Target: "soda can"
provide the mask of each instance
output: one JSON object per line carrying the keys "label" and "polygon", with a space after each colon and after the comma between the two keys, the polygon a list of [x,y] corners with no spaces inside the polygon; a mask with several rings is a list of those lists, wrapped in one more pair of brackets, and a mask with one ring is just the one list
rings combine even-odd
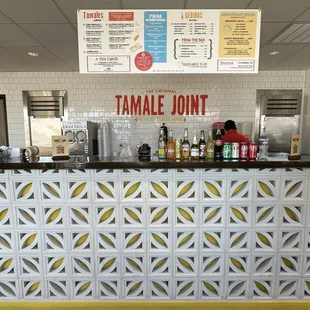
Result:
{"label": "soda can", "polygon": [[251,142],[249,146],[249,159],[256,159],[257,155],[257,143],[253,142]]}
{"label": "soda can", "polygon": [[247,143],[246,142],[242,142],[241,144],[240,142],[240,159],[247,159],[248,157],[248,152],[249,148]]}
{"label": "soda can", "polygon": [[225,142],[223,146],[223,159],[230,159],[232,154],[231,155],[232,151],[232,148],[231,143],[229,143]]}
{"label": "soda can", "polygon": [[233,160],[238,160],[239,158],[239,147],[240,147],[239,143],[232,143],[231,146],[231,156]]}

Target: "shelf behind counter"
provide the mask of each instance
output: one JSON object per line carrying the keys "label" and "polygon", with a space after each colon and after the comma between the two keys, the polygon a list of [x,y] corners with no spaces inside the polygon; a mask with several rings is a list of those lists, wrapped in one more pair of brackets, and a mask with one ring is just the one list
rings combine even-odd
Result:
{"label": "shelf behind counter", "polygon": [[180,168],[185,169],[195,169],[199,168],[206,169],[225,168],[236,169],[279,168],[310,168],[310,156],[304,156],[299,160],[290,161],[285,157],[271,157],[264,161],[210,161],[182,161],[178,162],[174,161],[156,161],[142,162],[135,158],[121,158],[117,157],[109,158],[105,158],[78,156],[74,156],[68,160],[60,161],[54,160],[50,157],[40,157],[31,159],[28,161],[24,161],[19,158],[0,158],[0,170],[13,169],[176,169]]}

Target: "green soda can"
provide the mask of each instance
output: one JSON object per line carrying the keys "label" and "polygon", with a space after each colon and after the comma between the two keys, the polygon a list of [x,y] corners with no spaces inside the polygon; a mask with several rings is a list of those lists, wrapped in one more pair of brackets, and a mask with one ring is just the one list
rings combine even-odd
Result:
{"label": "green soda can", "polygon": [[223,146],[223,158],[224,160],[231,159],[232,151],[231,143],[229,143],[225,142]]}

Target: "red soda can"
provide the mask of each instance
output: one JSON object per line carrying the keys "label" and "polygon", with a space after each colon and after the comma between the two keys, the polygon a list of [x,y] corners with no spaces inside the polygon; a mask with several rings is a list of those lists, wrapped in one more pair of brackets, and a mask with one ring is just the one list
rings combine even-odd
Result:
{"label": "red soda can", "polygon": [[256,159],[257,155],[257,143],[253,142],[251,142],[249,146],[249,159]]}
{"label": "red soda can", "polygon": [[242,142],[241,144],[240,142],[240,159],[246,159],[248,158],[248,154],[249,148],[247,143],[246,142]]}

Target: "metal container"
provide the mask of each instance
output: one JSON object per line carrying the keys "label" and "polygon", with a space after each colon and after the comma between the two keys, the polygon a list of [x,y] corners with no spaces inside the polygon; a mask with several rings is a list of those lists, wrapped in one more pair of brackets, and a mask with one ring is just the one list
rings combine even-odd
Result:
{"label": "metal container", "polygon": [[253,142],[251,142],[249,146],[249,151],[248,155],[249,159],[256,159],[257,155],[257,143]]}
{"label": "metal container", "polygon": [[240,152],[239,153],[240,148],[239,150],[240,146],[239,143],[235,143],[235,142],[231,144],[231,155],[232,159],[237,160],[239,159],[239,154]]}
{"label": "metal container", "polygon": [[232,148],[231,143],[229,143],[225,142],[223,146],[223,158],[224,160],[231,159]]}
{"label": "metal container", "polygon": [[248,152],[249,148],[247,143],[246,142],[242,142],[241,144],[240,142],[240,159],[243,159],[244,160],[248,158]]}

